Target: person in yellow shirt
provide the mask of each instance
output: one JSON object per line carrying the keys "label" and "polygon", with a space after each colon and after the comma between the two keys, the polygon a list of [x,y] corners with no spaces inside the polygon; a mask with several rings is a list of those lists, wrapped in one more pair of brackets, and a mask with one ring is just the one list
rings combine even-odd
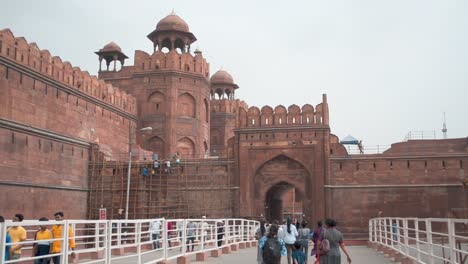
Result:
{"label": "person in yellow shirt", "polygon": [[[35,238],[34,240],[36,241],[33,246],[33,251],[32,256],[34,257],[41,256],[45,256],[49,254],[50,252],[50,248],[52,236],[52,232],[45,225],[41,225],[39,230],[35,233]],[[49,264],[50,262],[50,257],[43,257],[45,258],[36,259],[34,260],[34,264]],[[38,220],[41,221],[48,221],[48,219],[44,217],[43,217]]]}
{"label": "person in yellow shirt", "polygon": [[[62,238],[62,235],[63,225],[55,224],[57,225],[53,225],[51,229],[52,233],[54,239],[61,238]],[[53,241],[51,249],[51,254],[55,254],[61,252],[62,245],[60,240],[56,240],[58,241]],[[73,231],[70,225],[68,229],[69,243],[69,248],[73,251],[75,247],[75,242],[73,238]],[[54,214],[54,216],[56,221],[60,221],[64,220],[64,213],[62,212],[58,212]],[[60,264],[60,256],[61,255],[52,257],[53,263],[56,264]],[[71,256],[73,257],[75,256],[74,252],[72,252]]]}
{"label": "person in yellow shirt", "polygon": [[[10,235],[11,239],[12,245],[10,249],[11,254],[10,256],[10,260],[16,260],[20,258],[21,256],[21,248],[25,245],[23,244],[14,244],[16,243],[25,241],[27,237],[26,231],[23,227],[18,225],[19,226],[13,226],[8,229],[8,234]],[[21,214],[15,214],[14,219],[13,217],[13,222],[22,222],[24,218],[25,217]]]}

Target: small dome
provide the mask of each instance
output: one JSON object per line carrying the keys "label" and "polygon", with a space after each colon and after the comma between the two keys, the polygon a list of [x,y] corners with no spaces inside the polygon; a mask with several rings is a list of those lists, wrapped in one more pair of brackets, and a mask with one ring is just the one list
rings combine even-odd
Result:
{"label": "small dome", "polygon": [[170,30],[181,31],[185,32],[189,32],[189,28],[187,23],[173,12],[172,13],[159,21],[156,27],[156,30],[163,30],[161,31]]}
{"label": "small dome", "polygon": [[102,48],[101,51],[120,51],[121,53],[121,49],[115,42],[111,42],[109,43]]}
{"label": "small dome", "polygon": [[230,84],[234,84],[234,81],[232,76],[226,71],[221,69],[222,70],[217,71],[211,78],[211,83],[217,83]]}

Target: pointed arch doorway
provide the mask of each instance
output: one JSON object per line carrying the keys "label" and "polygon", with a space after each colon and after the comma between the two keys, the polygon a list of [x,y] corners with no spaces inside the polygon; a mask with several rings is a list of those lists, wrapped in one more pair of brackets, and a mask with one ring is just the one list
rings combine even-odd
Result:
{"label": "pointed arch doorway", "polygon": [[309,172],[301,163],[294,159],[284,155],[279,155],[266,162],[257,170],[254,178],[255,194],[256,214],[265,216],[266,220],[270,222],[274,220],[281,221],[290,215],[293,218],[301,219],[311,212],[307,207],[306,190],[309,190],[308,185],[311,181]]}

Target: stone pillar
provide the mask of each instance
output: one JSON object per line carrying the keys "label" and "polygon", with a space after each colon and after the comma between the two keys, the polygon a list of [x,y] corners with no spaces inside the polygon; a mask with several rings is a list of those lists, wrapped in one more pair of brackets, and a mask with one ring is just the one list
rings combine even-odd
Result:
{"label": "stone pillar", "polygon": [[119,56],[115,55],[113,57],[114,67],[113,71],[116,71],[116,64],[118,57]]}
{"label": "stone pillar", "polygon": [[102,56],[99,56],[99,72],[101,72],[102,68],[102,60],[103,60]]}

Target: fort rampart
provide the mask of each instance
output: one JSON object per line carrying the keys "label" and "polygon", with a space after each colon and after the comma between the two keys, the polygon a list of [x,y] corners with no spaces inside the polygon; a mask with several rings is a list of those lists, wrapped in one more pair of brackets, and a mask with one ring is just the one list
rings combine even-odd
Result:
{"label": "fort rampart", "polygon": [[124,159],[128,154],[129,131],[136,126],[136,101],[134,97],[92,76],[67,62],[63,62],[59,57],[52,57],[47,50],[40,50],[35,43],[28,44],[23,37],[15,38],[9,29],[0,30],[0,156],[4,162],[0,165],[2,180],[0,184],[1,200],[7,202],[2,213],[8,216],[18,212],[28,213],[27,218],[50,216],[52,212],[61,210],[69,212],[69,216],[80,218],[86,217],[89,147],[96,142],[109,159]]}

